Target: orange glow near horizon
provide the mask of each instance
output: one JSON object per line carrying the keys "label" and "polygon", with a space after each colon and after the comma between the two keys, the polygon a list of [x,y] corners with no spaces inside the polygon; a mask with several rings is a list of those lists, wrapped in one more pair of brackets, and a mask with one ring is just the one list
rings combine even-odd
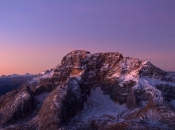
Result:
{"label": "orange glow near horizon", "polygon": [[[57,48],[59,49],[54,48],[50,48],[46,50],[39,49],[33,50],[26,49],[22,48],[23,49],[18,49],[10,50],[12,49],[6,50],[1,50],[0,53],[1,58],[0,63],[0,75],[22,74],[29,73],[34,74],[38,74],[39,72],[53,68],[57,65],[60,64],[62,57],[71,51],[74,51],[70,49],[72,48]],[[172,57],[170,57],[170,54],[166,55],[152,54],[140,54],[138,57],[136,52],[136,54],[126,53],[126,52],[122,54],[125,56],[129,56],[134,58],[138,58],[150,61],[155,65],[161,68],[162,69],[166,69],[167,66],[169,66],[170,70],[173,69],[173,64]],[[92,48],[92,50],[86,50],[89,51],[93,54],[95,52]],[[106,52],[103,50],[99,51],[96,52]],[[165,62],[164,61],[162,65],[162,60],[166,61]],[[171,63],[172,63],[172,65],[168,64]]]}

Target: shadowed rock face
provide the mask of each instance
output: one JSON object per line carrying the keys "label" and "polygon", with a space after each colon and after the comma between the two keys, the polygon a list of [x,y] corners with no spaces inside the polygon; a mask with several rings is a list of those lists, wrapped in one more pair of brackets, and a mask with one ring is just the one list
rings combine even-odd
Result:
{"label": "shadowed rock face", "polygon": [[174,90],[175,86],[175,74],[163,71],[146,61],[128,57],[124,57],[119,53],[100,53],[90,54],[90,52],[82,50],[77,50],[69,53],[65,56],[63,58],[60,65],[53,69],[44,73],[44,74],[34,78],[19,89],[10,92],[5,95],[0,97],[0,125],[4,130],[19,129],[43,130],[62,129],[74,130],[91,129],[105,129],[109,130],[118,129],[127,129],[131,130],[140,129],[170,129],[174,126],[175,116],[175,94]]}

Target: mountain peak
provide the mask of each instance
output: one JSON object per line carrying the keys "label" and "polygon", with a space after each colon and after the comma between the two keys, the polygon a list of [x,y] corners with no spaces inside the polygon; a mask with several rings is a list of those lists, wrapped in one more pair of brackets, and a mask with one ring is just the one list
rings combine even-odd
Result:
{"label": "mountain peak", "polygon": [[[131,129],[140,128],[149,129],[158,128],[170,129],[175,126],[175,102],[175,77],[174,73],[165,72],[149,62],[135,58],[129,57],[123,57],[122,53],[114,52],[96,53],[92,54],[88,51],[82,50],[76,50],[69,53],[65,56],[63,58],[60,65],[58,65],[53,69],[45,71],[34,78],[21,88],[2,97],[0,97],[0,114],[3,117],[0,125],[14,124],[13,128],[18,128],[23,129],[27,127],[33,127],[44,130],[49,129],[58,129],[60,128],[73,130],[78,129],[106,129],[110,130],[119,128],[124,129]],[[21,117],[26,120],[19,125],[19,121]],[[13,113],[19,113],[15,118]],[[12,122],[14,118],[18,121]],[[28,114],[34,115],[31,118]],[[10,113],[5,113],[7,109]]]}

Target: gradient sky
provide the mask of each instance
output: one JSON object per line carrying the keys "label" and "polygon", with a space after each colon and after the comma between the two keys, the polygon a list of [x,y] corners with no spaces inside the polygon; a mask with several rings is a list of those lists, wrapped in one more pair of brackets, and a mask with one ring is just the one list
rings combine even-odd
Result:
{"label": "gradient sky", "polygon": [[175,0],[0,0],[0,75],[7,74],[5,75],[16,73],[20,74],[31,73],[36,74],[44,70],[52,68],[59,64],[63,56],[73,50],[81,49],[90,51],[91,53],[100,52],[120,52],[125,56],[134,57],[150,61],[157,66],[168,71],[175,71]]}

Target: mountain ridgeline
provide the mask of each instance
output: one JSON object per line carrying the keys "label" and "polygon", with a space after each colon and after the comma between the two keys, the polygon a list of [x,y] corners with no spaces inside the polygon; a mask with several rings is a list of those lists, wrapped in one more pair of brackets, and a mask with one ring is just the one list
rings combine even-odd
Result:
{"label": "mountain ridgeline", "polygon": [[60,64],[51,70],[41,73],[25,83],[21,87],[9,92],[5,95],[0,96],[0,126],[2,130],[16,130],[20,129],[25,130],[143,130],[151,129],[162,130],[175,130],[175,72],[167,72],[160,69],[149,62],[135,58],[125,57],[120,53],[115,52],[90,54],[90,52],[82,50],[77,50],[71,52],[64,56]]}
{"label": "mountain ridgeline", "polygon": [[0,77],[0,96],[6,94],[8,92],[16,89],[27,81],[32,79],[34,76],[34,75],[29,74],[21,75],[13,74],[15,75],[10,75],[6,76],[4,75]]}

